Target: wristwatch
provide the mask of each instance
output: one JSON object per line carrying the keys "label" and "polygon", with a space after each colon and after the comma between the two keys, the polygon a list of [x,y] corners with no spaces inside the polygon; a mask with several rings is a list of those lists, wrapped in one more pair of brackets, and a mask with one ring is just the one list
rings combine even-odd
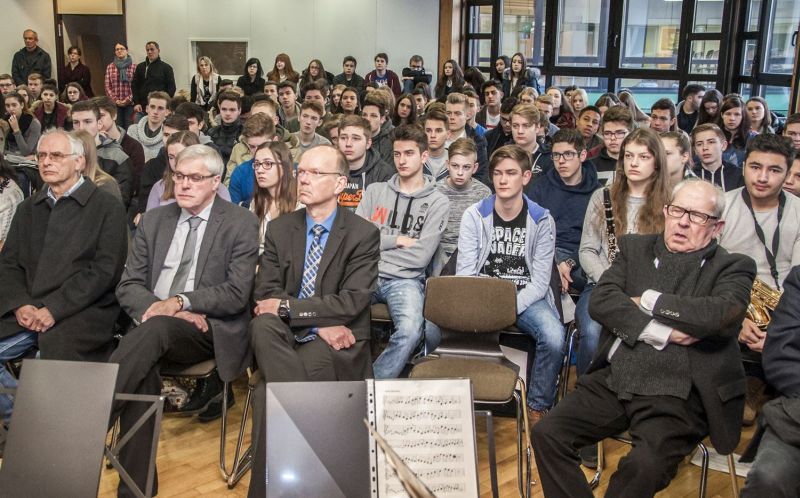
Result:
{"label": "wristwatch", "polygon": [[284,299],[279,302],[278,313],[278,317],[287,324],[291,318],[289,302],[287,299]]}
{"label": "wristwatch", "polygon": [[174,295],[176,296],[173,296],[177,301],[179,305],[179,310],[177,311],[182,311],[184,307],[184,301],[183,297],[179,295]]}
{"label": "wristwatch", "polygon": [[573,259],[571,258],[569,258],[564,261],[570,268],[573,268],[577,266],[577,262]]}

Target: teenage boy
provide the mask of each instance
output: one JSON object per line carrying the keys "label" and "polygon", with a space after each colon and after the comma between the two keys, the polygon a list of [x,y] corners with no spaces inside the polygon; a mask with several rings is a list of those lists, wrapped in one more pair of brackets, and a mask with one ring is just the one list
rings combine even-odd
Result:
{"label": "teenage boy", "polygon": [[485,138],[487,142],[487,152],[490,157],[494,151],[503,146],[513,143],[513,138],[510,119],[512,110],[518,103],[517,99],[513,98],[508,98],[502,103],[500,111],[500,118],[499,125],[486,133]]}
{"label": "teenage boy", "polygon": [[790,138],[796,152],[800,152],[800,113],[794,113],[789,116],[786,121],[783,132],[783,136]]}
{"label": "teenage boy", "polygon": [[559,129],[559,127],[549,121],[552,116],[554,106],[552,96],[544,94],[536,98],[535,103],[541,114],[544,114],[548,121],[548,125],[544,135],[548,137],[552,138]]}
{"label": "teenage boy", "polygon": [[448,156],[448,149],[445,145],[447,141],[448,133],[448,118],[441,104],[437,103],[430,106],[423,122],[423,126],[427,137],[428,145],[428,158],[423,167],[424,174],[433,177],[438,182],[446,178],[449,175],[447,166]]}
{"label": "teenage boy", "polygon": [[357,61],[353,56],[349,55],[344,57],[343,62],[343,72],[334,77],[333,84],[335,86],[339,84],[344,84],[345,86],[355,88],[360,93],[364,92],[365,83],[364,79],[356,73]]}
{"label": "teenage boy", "polygon": [[601,133],[604,145],[601,149],[597,157],[592,160],[598,172],[598,176],[603,184],[610,184],[613,180],[617,164],[622,143],[627,136],[634,129],[634,121],[631,113],[625,106],[613,106],[604,113],[601,120]]}
{"label": "teenage boy", "polygon": [[300,130],[293,134],[298,140],[299,146],[293,156],[295,163],[299,162],[300,155],[309,149],[315,146],[324,144],[329,145],[330,141],[316,132],[317,128],[322,120],[324,109],[320,104],[314,101],[304,101],[301,105],[299,122],[300,126]]}
{"label": "teenage boy", "polygon": [[788,173],[782,189],[796,196],[800,196],[800,157],[796,157],[792,163],[792,166]]}
{"label": "teenage boy", "polygon": [[467,88],[463,92],[467,99],[467,125],[473,128],[478,136],[484,137],[487,130],[480,124],[476,122],[476,115],[480,108],[480,100],[478,94],[471,89]]}
{"label": "teenage boy", "polygon": [[369,122],[371,131],[372,150],[379,154],[383,161],[389,163],[392,161],[392,144],[394,127],[390,119],[387,119],[388,113],[386,102],[379,92],[373,92],[364,99],[361,112],[361,116]]}
{"label": "teenage boy", "polygon": [[42,131],[55,128],[62,129],[69,126],[69,110],[67,106],[57,101],[57,90],[55,86],[51,84],[46,84],[42,86],[41,95],[41,103],[36,108],[33,114],[40,121]]}
{"label": "teenage boy", "polygon": [[5,95],[10,92],[15,90],[16,88],[13,78],[10,74],[5,73],[0,75],[0,95]]}
{"label": "teenage boy", "polygon": [[448,137],[446,143],[446,148],[459,138],[465,137],[472,138],[476,145],[478,152],[478,156],[479,168],[475,176],[481,181],[488,184],[489,180],[487,176],[488,165],[487,144],[486,139],[476,133],[474,129],[467,124],[468,104],[466,96],[461,93],[453,92],[448,95],[445,105],[445,110],[448,121]]}
{"label": "teenage boy", "polygon": [[322,107],[323,111],[322,120],[326,118],[325,112],[328,102],[328,87],[323,78],[322,80],[311,81],[307,83],[301,88],[301,92],[304,102],[316,102]]}
{"label": "teenage boy", "polygon": [[724,133],[717,125],[710,123],[705,123],[694,128],[692,132],[692,142],[695,155],[699,160],[694,169],[694,174],[719,186],[727,192],[744,186],[744,180],[742,174],[742,169],[722,160],[723,151],[727,148],[727,142]]}
{"label": "teenage boy", "polygon": [[587,152],[587,159],[592,160],[598,156],[603,146],[602,141],[598,135],[601,122],[602,114],[598,108],[594,106],[586,106],[580,112],[576,121],[576,128],[582,133]]}
{"label": "teenage boy", "polygon": [[41,74],[37,73],[31,73],[27,79],[27,83],[29,91],[30,103],[31,107],[36,101],[40,100],[40,96],[43,84],[43,78]]}
{"label": "teenage boy", "polygon": [[512,281],[517,285],[517,327],[533,338],[536,343],[536,352],[527,390],[529,420],[532,425],[540,421],[554,403],[559,369],[563,358],[564,331],[550,286],[550,278],[554,260],[555,238],[555,224],[549,212],[522,194],[531,177],[531,162],[529,153],[515,144],[499,148],[492,156],[489,169],[496,194],[468,208],[462,218],[458,243],[457,275],[485,276]]}
{"label": "teenage boy", "polygon": [[[164,121],[162,127],[162,134],[163,146],[155,158],[146,161],[142,174],[139,180],[139,195],[137,205],[139,214],[143,214],[146,210],[150,193],[154,185],[163,178],[164,173],[169,166],[166,148],[167,141],[171,135],[181,131],[189,131],[189,126],[188,121],[184,116],[176,114],[170,114]],[[134,220],[134,224],[138,225],[138,222],[141,216],[137,216]]]}
{"label": "teenage boy", "polygon": [[290,132],[295,132],[299,131],[299,123],[298,119],[299,115],[300,107],[297,101],[297,96],[294,83],[288,80],[278,83],[278,101],[280,105],[278,113],[281,125]]}
{"label": "teenage boy", "polygon": [[661,98],[651,105],[651,118],[649,127],[658,133],[669,131],[674,131],[676,128],[676,108],[674,103],[668,98]]}
{"label": "teenage boy", "polygon": [[402,88],[397,74],[387,68],[388,62],[388,55],[385,53],[378,53],[374,58],[375,69],[367,74],[365,77],[365,81],[367,84],[374,83],[381,87],[386,86],[390,88],[395,96],[398,97],[401,93]]}
{"label": "teenage boy", "polygon": [[146,111],[146,116],[142,117],[139,121],[130,125],[127,130],[127,134],[132,138],[138,141],[143,146],[145,157],[145,161],[148,161],[156,156],[164,144],[162,133],[162,125],[165,119],[170,112],[169,107],[170,98],[167,93],[160,91],[154,91],[149,94],[147,98]]}
{"label": "teenage boy", "polygon": [[369,185],[355,213],[375,224],[381,230],[381,250],[378,286],[373,295],[373,302],[386,303],[394,325],[394,331],[389,339],[389,344],[372,365],[376,379],[398,378],[423,337],[423,295],[426,270],[437,249],[448,218],[449,202],[446,196],[438,191],[433,179],[424,175],[422,167],[427,157],[427,139],[423,129],[414,125],[402,125],[396,129],[393,147],[395,165],[398,171],[389,181]]}
{"label": "teenage boy", "polygon": [[132,177],[132,203],[137,201],[138,192],[140,179],[146,162],[143,147],[139,142],[127,135],[124,129],[116,124],[117,113],[119,109],[116,104],[110,97],[104,96],[99,96],[92,99],[98,108],[100,114],[99,125],[100,133],[120,145],[123,151],[131,159]]}
{"label": "teenage boy", "polygon": [[482,84],[481,91],[484,97],[485,104],[481,110],[476,113],[475,121],[489,131],[497,127],[500,123],[501,106],[504,95],[502,89],[502,84],[496,80],[490,79]]}
{"label": "teenage boy", "polygon": [[450,209],[447,225],[442,235],[438,255],[433,274],[438,275],[444,265],[448,262],[458,245],[459,227],[463,213],[470,206],[486,198],[491,194],[491,190],[485,185],[472,177],[478,169],[477,154],[477,149],[473,141],[467,138],[460,138],[451,144],[447,152],[446,170],[448,175],[437,182],[436,188],[447,197],[450,203]]}
{"label": "teenage boy", "polygon": [[552,155],[554,168],[549,171],[537,182],[532,182],[527,190],[527,194],[532,201],[549,210],[555,221],[556,229],[556,261],[562,285],[562,289],[565,293],[569,287],[581,292],[585,281],[579,263],[578,253],[586,210],[593,192],[601,187],[596,171],[591,162],[586,161],[586,152],[582,134],[575,129],[565,128],[556,133],[553,138]]}
{"label": "teenage boy", "polygon": [[266,95],[271,99],[278,105],[278,82],[272,81],[267,81],[264,86],[264,94]]}
{"label": "teenage boy", "polygon": [[706,90],[704,86],[697,84],[688,84],[684,89],[682,96],[684,100],[678,104],[677,124],[678,128],[689,134],[690,134],[696,123],[698,116],[700,106]]}
{"label": "teenage boy", "polygon": [[274,123],[270,117],[262,113],[257,113],[249,117],[245,122],[242,132],[241,141],[247,148],[249,152],[246,159],[235,168],[231,174],[229,189],[232,202],[248,208],[253,195],[255,176],[253,165],[253,156],[256,150],[263,144],[278,140]]}
{"label": "teenage boy", "polygon": [[116,180],[126,209],[130,202],[133,189],[132,170],[132,163],[129,157],[124,152],[118,143],[100,134],[100,111],[92,99],[74,103],[71,110],[74,130],[85,130],[96,140],[98,165]]}
{"label": "teenage boy", "polygon": [[424,69],[424,61],[421,55],[413,55],[409,61],[409,67],[403,69],[402,73],[403,93],[412,93],[413,91],[420,82],[430,86],[433,76]]}
{"label": "teenage boy", "polygon": [[519,146],[531,156],[531,179],[534,183],[537,178],[553,168],[553,162],[551,157],[542,151],[537,140],[540,120],[540,115],[538,109],[532,104],[519,104],[511,111],[511,120],[512,136],[515,144]]}
{"label": "teenage boy", "polygon": [[383,161],[378,153],[372,149],[371,126],[369,122],[360,116],[349,115],[342,118],[339,124],[338,147],[348,161],[349,175],[344,189],[339,195],[339,205],[353,211],[358,207],[363,198],[365,189],[373,183],[388,181],[395,172],[393,167]]}
{"label": "teenage boy", "polygon": [[241,133],[243,125],[240,119],[242,108],[242,98],[238,93],[231,91],[226,91],[219,95],[217,101],[217,105],[219,109],[220,124],[211,128],[208,134],[211,139],[217,147],[220,154],[223,160],[223,164],[227,164],[233,148]]}

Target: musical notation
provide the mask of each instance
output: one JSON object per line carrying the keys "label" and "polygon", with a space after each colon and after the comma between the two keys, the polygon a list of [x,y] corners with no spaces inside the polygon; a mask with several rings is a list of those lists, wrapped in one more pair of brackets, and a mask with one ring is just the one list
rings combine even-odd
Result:
{"label": "musical notation", "polygon": [[461,433],[462,429],[460,425],[455,425],[446,424],[442,425],[394,425],[388,426],[384,429],[384,433],[388,436],[396,435],[399,436],[411,436],[415,435],[422,436],[444,435]]}
{"label": "musical notation", "polygon": [[431,420],[435,421],[448,420],[459,420],[461,417],[461,412],[458,410],[384,410],[384,419],[389,421],[398,420],[403,420],[407,421],[418,420]]}
{"label": "musical notation", "polygon": [[418,448],[431,448],[435,449],[448,448],[454,448],[463,447],[464,443],[462,439],[449,439],[427,440],[387,439],[394,449],[403,448],[411,449]]}

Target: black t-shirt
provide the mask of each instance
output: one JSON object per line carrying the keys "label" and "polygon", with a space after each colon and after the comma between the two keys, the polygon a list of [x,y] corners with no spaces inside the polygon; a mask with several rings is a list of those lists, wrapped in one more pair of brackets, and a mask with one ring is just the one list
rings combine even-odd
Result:
{"label": "black t-shirt", "polygon": [[519,291],[530,282],[530,274],[525,259],[525,254],[527,231],[526,224],[528,212],[527,206],[523,204],[523,208],[517,217],[509,221],[503,220],[495,210],[493,214],[494,220],[494,225],[491,237],[491,249],[481,274],[514,282]]}

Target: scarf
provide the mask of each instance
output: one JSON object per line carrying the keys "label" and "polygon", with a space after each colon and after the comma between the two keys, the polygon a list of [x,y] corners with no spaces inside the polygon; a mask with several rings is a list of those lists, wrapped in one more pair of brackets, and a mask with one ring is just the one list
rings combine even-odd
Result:
{"label": "scarf", "polygon": [[151,137],[146,133],[147,123],[147,116],[143,116],[136,125],[137,129],[137,136],[134,138],[141,143],[144,148],[157,148],[162,141],[163,143],[162,133],[160,129],[155,136]]}
{"label": "scarf", "polygon": [[207,102],[205,98],[204,81],[202,76],[198,71],[194,77],[197,88],[197,98],[195,103],[202,106],[208,104],[214,97],[217,91],[216,86],[219,76],[216,72],[212,72],[209,77],[209,98]]}
{"label": "scarf", "polygon": [[124,83],[128,83],[129,79],[127,69],[132,63],[132,59],[129,54],[125,59],[120,59],[115,57],[113,62],[117,69],[119,74],[120,81]]}

